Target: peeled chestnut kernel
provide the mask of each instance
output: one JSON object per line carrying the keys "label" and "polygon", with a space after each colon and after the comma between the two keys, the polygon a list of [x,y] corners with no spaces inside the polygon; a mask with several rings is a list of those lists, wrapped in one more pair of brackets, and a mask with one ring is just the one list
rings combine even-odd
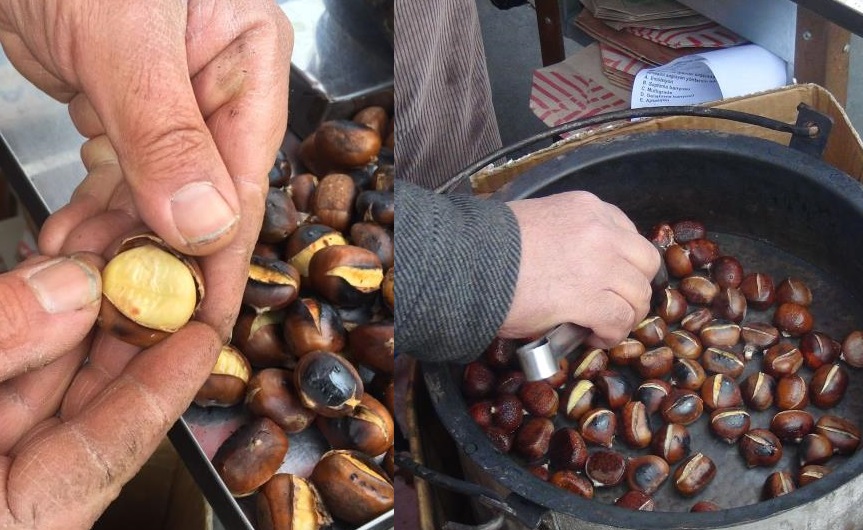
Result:
{"label": "peeled chestnut kernel", "polygon": [[805,486],[822,478],[825,476],[830,474],[831,470],[825,466],[819,465],[808,465],[801,468],[798,475],[798,482],[800,487]]}
{"label": "peeled chestnut kernel", "polygon": [[666,346],[661,346],[646,351],[632,362],[632,366],[641,377],[647,379],[664,377],[670,372],[674,361],[674,355],[671,349]]}
{"label": "peeled chestnut kernel", "polygon": [[265,258],[253,255],[251,259],[248,277],[242,300],[244,304],[260,313],[284,308],[297,298],[300,286],[300,276],[298,271],[291,265],[281,260]]}
{"label": "peeled chestnut kernel", "polygon": [[658,296],[655,310],[657,315],[668,324],[674,324],[679,322],[685,316],[688,309],[688,305],[684,296],[676,288],[666,287]]}
{"label": "peeled chestnut kernel", "polygon": [[806,307],[798,304],[790,303],[783,303],[777,307],[774,313],[773,322],[779,330],[788,336],[798,337],[807,333],[812,330],[813,324],[813,319],[810,313]]}
{"label": "peeled chestnut kernel", "polygon": [[801,442],[798,451],[799,463],[801,467],[812,464],[824,464],[831,458],[834,452],[831,440],[823,435],[816,433],[811,433],[804,436]]}
{"label": "peeled chestnut kernel", "polygon": [[696,390],[700,389],[706,378],[706,374],[703,368],[696,360],[682,358],[684,359],[677,359],[672,366],[670,380],[671,384],[679,388],[690,390]]}
{"label": "peeled chestnut kernel", "polygon": [[809,394],[812,401],[817,407],[826,409],[836,406],[843,398],[849,383],[849,377],[847,372],[840,364],[833,364],[831,365],[824,365],[816,370],[810,382],[810,390]]}
{"label": "peeled chestnut kernel", "polygon": [[763,358],[762,367],[765,372],[775,377],[780,377],[795,374],[801,367],[803,363],[803,357],[799,349],[792,344],[787,342],[781,342],[768,349]]}
{"label": "peeled chestnut kernel", "polygon": [[661,344],[668,332],[668,327],[664,320],[657,316],[648,316],[636,326],[632,333],[634,337],[644,345],[649,347]]}
{"label": "peeled chestnut kernel", "polygon": [[778,304],[789,303],[793,303],[804,306],[811,305],[813,297],[811,291],[804,281],[798,278],[786,278],[777,285],[776,290],[776,301]]}
{"label": "peeled chestnut kernel", "polygon": [[841,344],[830,336],[822,332],[814,331],[805,334],[800,338],[799,347],[804,359],[805,365],[814,370],[837,361],[841,352]]}
{"label": "peeled chestnut kernel", "polygon": [[670,276],[677,278],[683,278],[691,275],[694,269],[687,250],[683,246],[676,244],[671,244],[665,251],[664,258],[665,266]]}
{"label": "peeled chestnut kernel", "polygon": [[588,456],[588,450],[586,444],[581,436],[576,429],[568,427],[563,427],[554,432],[550,438],[548,452],[549,464],[553,470],[566,470],[579,471],[583,469]]}
{"label": "peeled chestnut kernel", "polygon": [[775,379],[771,376],[762,372],[756,372],[751,374],[745,379],[741,385],[741,394],[744,401],[748,406],[757,411],[764,411],[772,405],[774,400],[774,392],[776,384]]}
{"label": "peeled chestnut kernel", "polygon": [[734,379],[724,374],[715,374],[706,379],[701,389],[701,394],[704,405],[714,410],[732,407],[736,407],[742,404],[742,397],[739,387]]}
{"label": "peeled chestnut kernel", "polygon": [[383,404],[366,392],[360,402],[349,415],[333,418],[320,415],[315,422],[318,428],[333,449],[354,449],[371,456],[381,455],[393,446],[395,433],[392,415]]}
{"label": "peeled chestnut kernel", "polygon": [[351,225],[350,232],[350,238],[353,244],[363,248],[376,254],[385,270],[392,267],[394,263],[394,248],[393,237],[390,231],[375,223],[363,222],[359,222]]}
{"label": "peeled chestnut kernel", "polygon": [[713,320],[702,327],[699,334],[702,344],[706,347],[710,347],[731,349],[736,345],[740,338],[741,332],[740,326],[732,322],[721,320]]}
{"label": "peeled chestnut kernel", "polygon": [[710,347],[705,350],[701,359],[701,364],[708,373],[715,374],[724,374],[736,379],[742,374],[745,368],[745,364],[740,355],[733,351]]}
{"label": "peeled chestnut kernel", "polygon": [[212,460],[214,468],[232,495],[236,497],[243,497],[253,493],[273,476],[281,465],[289,447],[289,440],[287,436],[277,424],[268,418],[257,418],[234,432],[218,449]]}
{"label": "peeled chestnut kernel", "polygon": [[608,357],[610,361],[619,366],[629,365],[634,360],[641,356],[646,350],[645,345],[639,340],[635,338],[626,338],[618,344],[608,350]]}
{"label": "peeled chestnut kernel", "polygon": [[622,436],[629,447],[636,449],[644,448],[650,445],[652,434],[649,418],[644,404],[638,401],[631,401],[624,406],[621,413],[621,430]]}
{"label": "peeled chestnut kernel", "polygon": [[346,245],[347,241],[341,233],[329,226],[321,224],[303,224],[288,237],[285,247],[285,257],[287,262],[294,266],[303,278],[308,277],[309,262],[314,254],[323,248],[336,245]]}
{"label": "peeled chestnut kernel", "polygon": [[824,435],[831,441],[835,453],[845,455],[853,453],[857,448],[860,442],[860,431],[858,427],[848,420],[834,415],[823,415],[817,422],[815,426],[814,432]]}
{"label": "peeled chestnut kernel", "polygon": [[638,511],[653,511],[655,508],[655,502],[649,495],[637,490],[629,490],[620,497],[615,500],[614,505],[626,509]]}
{"label": "peeled chestnut kernel", "polygon": [[356,209],[361,219],[367,222],[374,222],[383,226],[392,227],[394,222],[394,209],[395,205],[394,192],[388,191],[367,190],[360,193],[356,200]]}
{"label": "peeled chestnut kernel", "polygon": [[320,494],[311,482],[297,475],[280,473],[273,476],[260,490],[256,499],[257,515],[257,524],[264,530],[277,530],[307,528],[325,528],[333,523],[332,518],[324,504]]}
{"label": "peeled chestnut kernel", "polygon": [[554,425],[550,419],[541,417],[533,417],[527,419],[517,431],[514,439],[513,449],[517,452],[529,462],[535,462],[545,457],[548,451],[551,437],[554,431]]}
{"label": "peeled chestnut kernel", "polygon": [[841,344],[841,359],[851,366],[857,368],[863,368],[863,331],[855,330],[848,334]]}
{"label": "peeled chestnut kernel", "polygon": [[809,403],[808,389],[805,380],[800,376],[796,374],[780,377],[776,386],[776,392],[775,405],[781,410],[804,409]]}
{"label": "peeled chestnut kernel", "polygon": [[301,221],[301,217],[287,191],[283,188],[270,187],[267,194],[264,214],[258,240],[267,243],[279,243],[283,241],[293,232],[297,229]]}
{"label": "peeled chestnut kernel", "polygon": [[648,414],[652,414],[658,410],[661,402],[671,391],[671,385],[667,382],[660,379],[649,379],[641,384],[636,390],[632,399],[636,400],[644,404]]}
{"label": "peeled chestnut kernel", "polygon": [[615,451],[609,450],[601,450],[591,453],[588,457],[585,464],[585,474],[593,483],[597,487],[612,487],[618,485],[623,481],[626,471],[626,458],[621,454]]}
{"label": "peeled chestnut kernel", "polygon": [[338,312],[329,304],[319,299],[302,297],[296,300],[285,309],[283,334],[287,351],[299,358],[312,351],[321,350],[339,352],[343,350],[347,341],[347,333]]}
{"label": "peeled chestnut kernel", "polygon": [[652,453],[661,457],[670,464],[674,464],[689,456],[691,448],[691,437],[686,427],[681,424],[669,423],[658,429],[654,436],[651,448]]}
{"label": "peeled chestnut kernel", "polygon": [[394,272],[394,267],[391,267],[385,274],[381,286],[381,293],[385,304],[389,309],[390,311],[394,311],[394,285],[395,281]]}
{"label": "peeled chestnut kernel", "polygon": [[772,419],[770,425],[770,431],[774,433],[782,442],[791,443],[799,443],[803,437],[813,431],[815,424],[815,420],[809,411],[793,409],[778,412]]}
{"label": "peeled chestnut kernel", "polygon": [[693,240],[702,239],[706,236],[706,229],[703,223],[699,221],[690,219],[684,219],[671,224],[674,240],[680,243],[687,243]]}
{"label": "peeled chestnut kernel", "polygon": [[357,451],[345,450],[331,450],[324,454],[315,466],[309,478],[319,491],[324,502],[334,517],[356,526],[364,524],[392,509],[394,505],[394,491],[392,483],[388,480],[384,471],[370,458]]}
{"label": "peeled chestnut kernel", "polygon": [[674,356],[679,359],[688,359],[693,360],[697,359],[701,356],[703,348],[701,342],[695,334],[683,329],[679,329],[671,332],[665,339],[665,344],[670,347]]}
{"label": "peeled chestnut kernel", "polygon": [[496,397],[492,403],[491,412],[491,420],[494,425],[509,433],[514,433],[522,424],[525,416],[525,412],[521,401],[517,396],[510,394],[504,394]]}
{"label": "peeled chestnut kernel", "polygon": [[207,379],[195,395],[194,402],[198,405],[204,407],[212,406],[227,407],[238,404],[245,396],[246,388],[251,376],[251,367],[248,361],[238,349],[230,345],[224,345],[221,350],[215,365]]}
{"label": "peeled chestnut kernel", "polygon": [[779,471],[770,474],[767,478],[763,487],[762,498],[765,500],[771,499],[785,495],[796,490],[796,487],[790,473],[786,471]]}
{"label": "peeled chestnut kernel", "polygon": [[162,340],[185,325],[192,318],[205,294],[201,272],[194,260],[171,249],[159,238],[152,234],[141,234],[124,240],[113,258],[107,263],[102,272],[103,300],[97,322],[102,329],[128,343],[142,347],[148,347]]}
{"label": "peeled chestnut kernel", "polygon": [[739,441],[739,449],[747,466],[751,468],[757,466],[770,467],[775,465],[780,459],[782,455],[782,446],[780,441],[777,436],[770,431],[765,429],[750,429]]}
{"label": "peeled chestnut kernel", "polygon": [[630,458],[626,467],[626,482],[630,489],[642,492],[648,495],[651,495],[656,492],[669,476],[670,470],[668,463],[660,457],[655,455],[644,455]]}
{"label": "peeled chestnut kernel", "polygon": [[594,381],[601,393],[605,398],[612,409],[620,409],[631,400],[632,393],[632,389],[631,385],[627,379],[619,373],[611,370],[606,370],[597,374]]}
{"label": "peeled chestnut kernel", "polygon": [[319,157],[336,166],[347,168],[361,166],[374,161],[380,150],[382,142],[381,135],[375,130],[365,125],[348,120],[329,120],[320,124],[315,132],[315,148]]}
{"label": "peeled chestnut kernel", "polygon": [[551,475],[547,480],[552,484],[587,499],[592,499],[594,495],[594,491],[593,486],[588,479],[570,470],[560,470]]}
{"label": "peeled chestnut kernel", "polygon": [[747,303],[745,298],[739,289],[730,287],[728,288],[721,288],[720,292],[714,299],[712,305],[713,312],[718,318],[725,319],[734,322],[741,322],[746,315],[747,309]]}
{"label": "peeled chestnut kernel", "polygon": [[744,295],[750,308],[757,310],[764,310],[770,307],[775,301],[775,286],[772,279],[769,275],[762,273],[750,273],[743,278],[739,288]]}
{"label": "peeled chestnut kernel", "polygon": [[593,402],[597,391],[594,383],[589,380],[578,380],[570,383],[561,391],[560,398],[560,402],[561,412],[570,420],[577,421],[589,410],[593,409]]}
{"label": "peeled chestnut kernel", "polygon": [[359,403],[364,393],[363,382],[353,365],[339,354],[325,351],[313,351],[300,359],[294,372],[294,384],[304,405],[321,415],[331,417],[349,415]]}
{"label": "peeled chestnut kernel", "polygon": [[732,408],[718,409],[712,412],[710,418],[710,429],[717,437],[729,444],[736,443],[738,439],[750,429],[751,418],[749,413],[743,407],[734,407]]}
{"label": "peeled chestnut kernel", "polygon": [[599,408],[587,412],[583,416],[580,423],[580,433],[582,437],[587,443],[611,448],[617,428],[617,420],[615,415],[611,410]]}
{"label": "peeled chestnut kernel", "polygon": [[744,342],[744,356],[745,360],[750,360],[754,353],[763,351],[777,343],[780,337],[779,330],[773,326],[769,324],[761,322],[750,322],[741,324],[741,336]]}
{"label": "peeled chestnut kernel", "polygon": [[694,496],[704,490],[714,478],[716,473],[716,467],[712,460],[702,453],[696,453],[685,460],[679,465],[675,471],[673,478],[673,483],[677,491],[682,495],[688,497]]}
{"label": "peeled chestnut kernel", "polygon": [[606,371],[608,365],[609,359],[605,351],[597,348],[593,348],[586,351],[570,364],[570,378],[575,379],[583,379],[594,380],[600,372]]}
{"label": "peeled chestnut kernel", "polygon": [[659,411],[663,419],[668,423],[678,423],[684,425],[688,425],[694,422],[700,417],[703,412],[703,402],[700,396],[693,392],[688,390],[680,390],[675,390],[661,402]]}
{"label": "peeled chestnut kernel", "polygon": [[394,322],[388,319],[357,325],[348,334],[348,342],[353,360],[379,373],[393,374],[394,352]]}
{"label": "peeled chestnut kernel", "polygon": [[312,288],[330,302],[341,307],[356,307],[370,303],[380,288],[383,277],[383,271],[380,260],[374,252],[352,245],[338,245],[324,248],[314,254],[309,263],[309,278]]}
{"label": "peeled chestnut kernel", "polygon": [[711,501],[700,501],[693,504],[689,511],[693,513],[703,512],[707,512],[718,511],[722,508],[717,504]]}
{"label": "peeled chestnut kernel", "polygon": [[525,410],[531,415],[543,417],[552,417],[557,413],[559,404],[559,398],[557,393],[551,385],[545,381],[526,382],[519,390],[518,396],[521,400]]}
{"label": "peeled chestnut kernel", "polygon": [[737,288],[742,282],[744,275],[742,266],[738,260],[731,256],[720,256],[711,264],[711,275],[715,283],[722,288]]}
{"label": "peeled chestnut kernel", "polygon": [[678,287],[680,291],[689,303],[700,305],[710,305],[719,293],[719,287],[708,278],[704,276],[696,275],[691,275],[682,279]]}
{"label": "peeled chestnut kernel", "polygon": [[684,330],[694,334],[698,334],[703,326],[714,319],[712,312],[709,308],[698,308],[681,319],[681,326]]}
{"label": "peeled chestnut kernel", "polygon": [[318,178],[311,173],[303,173],[291,177],[290,181],[287,187],[287,192],[297,210],[307,214],[311,212],[312,199],[318,184]]}

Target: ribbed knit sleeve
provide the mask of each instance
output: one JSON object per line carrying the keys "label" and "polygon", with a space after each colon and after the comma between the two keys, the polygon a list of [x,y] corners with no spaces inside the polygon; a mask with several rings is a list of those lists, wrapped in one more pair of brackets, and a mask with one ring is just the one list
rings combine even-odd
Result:
{"label": "ribbed knit sleeve", "polygon": [[467,362],[478,356],[491,341],[507,314],[517,279],[520,257],[520,233],[514,214],[505,203],[463,195],[440,195],[406,182],[397,181],[395,189],[396,205],[395,250],[396,254],[395,283],[397,292],[395,312],[396,352],[409,354],[424,361],[446,361]]}

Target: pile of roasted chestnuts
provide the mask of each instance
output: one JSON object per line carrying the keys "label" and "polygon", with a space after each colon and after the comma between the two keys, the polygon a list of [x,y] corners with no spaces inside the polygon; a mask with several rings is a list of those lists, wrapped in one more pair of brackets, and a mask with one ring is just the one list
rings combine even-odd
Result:
{"label": "pile of roasted chestnuts", "polygon": [[[831,473],[831,464],[857,450],[861,438],[858,422],[841,416],[833,410],[843,399],[849,384],[849,370],[863,369],[863,331],[847,330],[844,337],[833,337],[818,328],[818,318],[809,310],[816,294],[801,277],[778,277],[748,269],[734,256],[724,254],[699,220],[685,220],[653,226],[648,237],[661,249],[670,281],[655,286],[652,312],[620,343],[609,350],[582,348],[560,363],[560,371],[546,380],[527,383],[515,360],[515,348],[522,342],[496,339],[478,360],[465,366],[461,387],[471,416],[498,450],[512,455],[536,477],[588,499],[600,490],[621,486],[623,492],[613,500],[616,505],[635,510],[673,509],[655,501],[661,487],[673,488],[674,508],[704,511],[735,507],[735,501],[710,494],[710,484],[722,471],[703,448],[709,443],[735,445],[745,468],[772,468],[755,500],[783,496]],[[790,467],[778,463],[791,452],[797,455]],[[702,497],[689,506],[684,499]]]}
{"label": "pile of roasted chestnuts", "polygon": [[[238,498],[255,494],[258,527],[267,529],[326,528],[335,521],[358,527],[393,508],[393,379],[394,332],[392,314],[394,299],[392,121],[383,107],[368,107],[349,120],[326,121],[299,147],[299,159],[309,172],[299,172],[281,153],[271,172],[264,221],[250,266],[241,312],[234,327],[232,343],[224,348],[210,378],[195,398],[200,407],[244,406],[252,419],[231,435],[217,451],[212,463],[230,492]],[[291,458],[290,435],[311,428],[318,429],[330,447],[306,477],[277,472],[285,460]]]}

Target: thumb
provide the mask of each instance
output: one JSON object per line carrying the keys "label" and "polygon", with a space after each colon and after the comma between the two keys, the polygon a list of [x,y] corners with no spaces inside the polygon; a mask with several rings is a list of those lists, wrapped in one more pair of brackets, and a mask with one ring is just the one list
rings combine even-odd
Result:
{"label": "thumb", "polygon": [[2,303],[0,313],[0,381],[4,381],[26,371],[44,366],[70,350],[87,336],[98,315],[101,296],[101,279],[99,270],[95,264],[100,259],[94,256],[80,254],[69,258],[39,259],[0,276],[0,299]]}
{"label": "thumb", "polygon": [[192,88],[185,46],[186,15],[184,2],[155,1],[146,4],[146,16],[141,16],[140,9],[119,9],[100,14],[107,19],[100,24],[103,29],[81,42],[99,59],[82,61],[78,66],[81,83],[115,150],[141,219],[173,247],[187,254],[209,254],[227,245],[237,231],[240,207],[233,183],[201,113]]}

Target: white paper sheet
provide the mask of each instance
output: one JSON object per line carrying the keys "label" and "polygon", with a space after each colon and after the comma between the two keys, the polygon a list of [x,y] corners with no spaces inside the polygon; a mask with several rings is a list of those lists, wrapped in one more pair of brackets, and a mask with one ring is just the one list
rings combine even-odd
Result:
{"label": "white paper sheet", "polygon": [[659,67],[641,70],[636,76],[633,88],[631,106],[635,108],[671,105],[691,105],[749,94],[783,86],[788,84],[786,62],[759,46],[751,44],[682,57]]}

